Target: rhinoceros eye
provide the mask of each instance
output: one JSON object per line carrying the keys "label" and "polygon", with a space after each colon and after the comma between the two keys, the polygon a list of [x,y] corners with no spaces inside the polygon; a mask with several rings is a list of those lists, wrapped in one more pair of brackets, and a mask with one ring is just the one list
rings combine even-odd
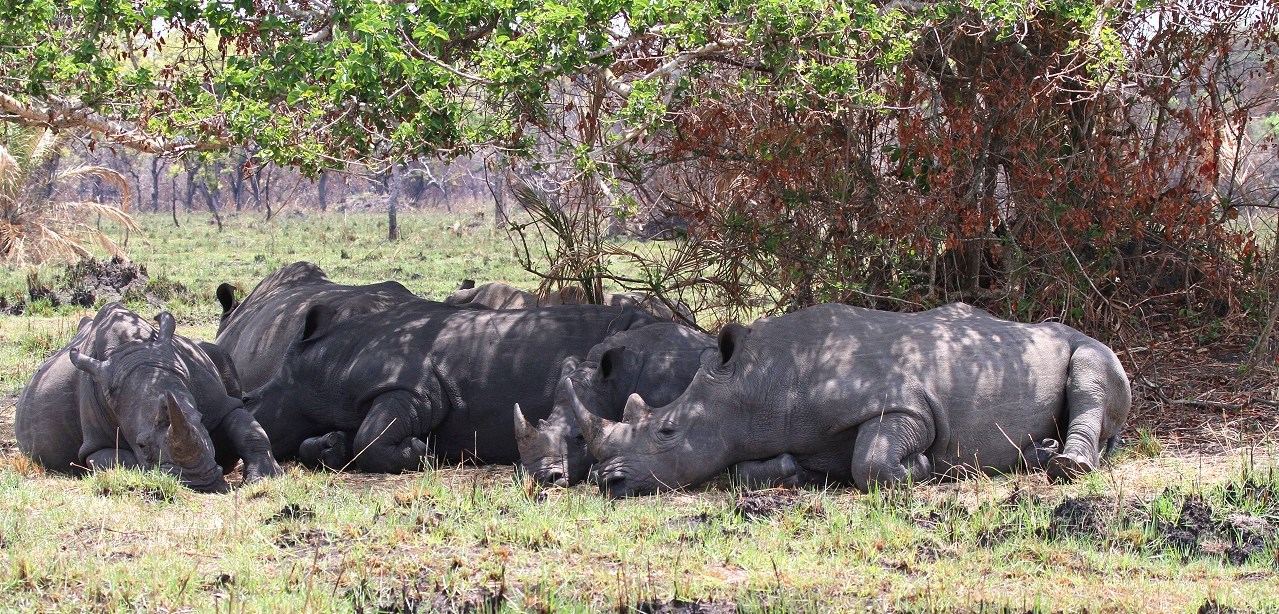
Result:
{"label": "rhinoceros eye", "polygon": [[678,426],[671,422],[664,422],[659,424],[656,433],[657,437],[661,439],[670,439],[674,437],[678,434]]}

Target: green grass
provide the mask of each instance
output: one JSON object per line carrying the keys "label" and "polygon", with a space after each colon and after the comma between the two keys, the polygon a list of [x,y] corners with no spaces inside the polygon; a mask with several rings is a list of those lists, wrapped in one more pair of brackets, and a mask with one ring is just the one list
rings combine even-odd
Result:
{"label": "green grass", "polygon": [[[397,603],[475,604],[489,600],[511,611],[622,610],[647,602],[676,599],[733,603],[782,611],[878,610],[968,611],[982,608],[1055,611],[1187,611],[1210,599],[1239,608],[1274,608],[1275,543],[1236,564],[1209,548],[1189,550],[1167,540],[1162,524],[1176,524],[1184,501],[1199,497],[1213,508],[1214,519],[1241,513],[1276,514],[1274,475],[1234,469],[1212,486],[1174,478],[1159,496],[1084,495],[1088,486],[1051,487],[1034,475],[864,495],[845,489],[764,493],[785,503],[774,515],[742,516],[734,491],[721,487],[610,503],[588,487],[542,490],[515,477],[509,468],[447,468],[404,476],[353,476],[312,473],[293,468],[287,476],[218,496],[192,494],[159,475],[109,473],[80,480],[0,473],[0,529],[3,533],[0,608],[11,610],[143,609],[148,610],[320,611],[390,609]],[[1065,495],[1097,502],[1099,514],[1066,532],[1053,511]]]}
{"label": "green grass", "polygon": [[[55,308],[36,316],[0,316],[0,382],[7,398],[0,411],[0,611],[457,611],[469,607],[507,611],[629,611],[679,600],[752,611],[1193,611],[1208,602],[1241,609],[1278,609],[1279,476],[1270,446],[1222,456],[1179,453],[1146,430],[1108,466],[1073,485],[1054,486],[1038,475],[985,478],[866,494],[843,488],[739,494],[725,479],[701,489],[609,502],[590,486],[544,489],[522,480],[511,467],[446,467],[403,476],[315,473],[293,466],[281,477],[219,495],[194,494],[163,475],[115,470],[80,479],[46,475],[15,451],[12,436],[13,396],[45,356],[65,344],[84,310]],[[319,263],[336,281],[354,284],[396,278],[423,296],[442,298],[463,278],[536,283],[517,266],[503,235],[482,228],[452,233],[453,217],[405,214],[402,241],[386,243],[383,217],[334,215],[262,221],[256,215],[231,218],[222,234],[193,214],[177,229],[164,216],[142,216],[148,243],[132,238],[129,252],[153,277],[186,287],[162,305],[180,316],[180,333],[211,340],[219,311],[212,290],[224,280],[248,290],[274,268],[302,258]],[[24,287],[26,271],[8,271],[0,288]],[[145,314],[162,306],[134,305]]]}

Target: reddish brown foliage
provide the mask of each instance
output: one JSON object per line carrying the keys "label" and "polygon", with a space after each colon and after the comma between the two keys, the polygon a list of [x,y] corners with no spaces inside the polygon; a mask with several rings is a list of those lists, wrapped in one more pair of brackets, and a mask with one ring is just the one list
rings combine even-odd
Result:
{"label": "reddish brown foliage", "polygon": [[[1276,190],[1249,191],[1243,176],[1279,177],[1271,156],[1242,146],[1256,135],[1257,118],[1278,111],[1274,60],[1276,8],[1228,2],[1159,5],[1099,13],[1102,23],[1083,23],[1050,3],[1010,25],[989,23],[973,11],[961,11],[921,30],[908,60],[889,65],[875,47],[856,59],[856,86],[837,91],[798,87],[796,66],[771,62],[770,50],[741,49],[700,72],[641,146],[617,149],[618,168],[639,168],[630,196],[645,210],[687,222],[687,244],[657,256],[631,254],[651,271],[646,280],[623,280],[652,289],[702,293],[690,302],[727,307],[726,318],[836,301],[881,308],[915,309],[961,299],[1023,321],[1058,318],[1106,338],[1129,326],[1144,329],[1202,315],[1214,320],[1257,305],[1258,246],[1243,226],[1231,223],[1241,206],[1262,205]],[[652,70],[622,55],[612,69],[620,78]],[[811,52],[807,62],[835,64],[850,61]],[[742,86],[743,77],[763,78],[764,86]]]}

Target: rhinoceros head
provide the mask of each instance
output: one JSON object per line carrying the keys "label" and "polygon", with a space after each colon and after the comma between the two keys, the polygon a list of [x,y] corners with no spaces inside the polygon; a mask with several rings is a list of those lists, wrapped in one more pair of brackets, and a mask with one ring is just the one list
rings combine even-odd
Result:
{"label": "rhinoceros head", "polygon": [[202,422],[190,385],[190,376],[185,363],[175,350],[173,339],[175,324],[171,314],[163,313],[159,316],[159,333],[157,339],[135,341],[119,346],[105,358],[100,360],[72,349],[68,355],[74,366],[90,375],[104,410],[118,421],[121,437],[129,443],[141,464],[176,475],[192,489],[203,492],[225,492],[228,488],[220,467],[215,461],[213,441]]}
{"label": "rhinoceros head", "polygon": [[699,483],[712,477],[734,461],[728,460],[742,452],[732,447],[724,434],[744,426],[733,421],[734,399],[743,391],[734,389],[733,377],[741,341],[750,330],[740,325],[728,325],[720,337],[717,351],[711,347],[702,353],[701,365],[685,390],[666,406],[651,409],[640,394],[631,394],[626,401],[620,421],[612,421],[591,410],[570,381],[567,390],[571,406],[596,463],[601,489],[611,497],[642,495]]}
{"label": "rhinoceros head", "polygon": [[536,427],[526,419],[517,403],[514,412],[516,441],[524,470],[536,481],[543,484],[565,486],[585,480],[594,461],[588,454],[585,440],[570,407],[565,384],[570,378],[590,390],[596,370],[592,363],[585,364],[576,357],[569,357],[562,362],[560,382],[556,390],[553,410],[548,419],[538,420]]}

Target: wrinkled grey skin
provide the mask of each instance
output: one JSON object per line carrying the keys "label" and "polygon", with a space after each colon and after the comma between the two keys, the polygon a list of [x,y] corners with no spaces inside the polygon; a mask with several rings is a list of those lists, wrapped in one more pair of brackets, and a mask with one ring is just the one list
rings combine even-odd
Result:
{"label": "wrinkled grey skin", "polygon": [[102,307],[93,319],[85,318],[73,340],[43,363],[25,387],[17,404],[15,427],[20,450],[48,469],[77,475],[85,470],[115,466],[157,468],[175,475],[195,491],[224,492],[228,487],[224,477],[243,457],[246,482],[280,473],[265,434],[243,407],[240,390],[229,360],[215,345],[196,343],[174,334],[175,322],[168,312],[158,315],[159,330],[116,302]]}
{"label": "wrinkled grey skin", "polygon": [[307,311],[297,341],[290,347],[275,378],[248,396],[247,404],[271,438],[275,456],[341,469],[352,463],[363,471],[388,473],[418,470],[428,455],[449,462],[513,463],[518,459],[510,413],[514,403],[522,403],[536,420],[549,414],[561,360],[570,355],[581,355],[612,333],[657,322],[655,318],[641,311],[597,306],[580,306],[522,310],[478,310],[421,301],[386,312],[353,316],[334,323],[335,311],[321,304]]}
{"label": "wrinkled grey skin", "polygon": [[[448,304],[454,305],[475,304],[494,309],[525,309],[550,306],[591,304],[581,286],[566,287],[555,293],[545,296],[519,289],[501,282],[491,282],[476,286],[472,280],[465,280],[459,289],[443,301]],[[689,308],[681,303],[676,303],[674,310],[660,299],[650,295],[637,293],[604,293],[602,304],[615,307],[627,307],[641,309],[661,319],[694,324],[695,320]]]}
{"label": "wrinkled grey skin", "polygon": [[710,352],[685,392],[666,407],[649,408],[637,394],[629,399],[621,423],[593,416],[569,385],[569,395],[597,465],[602,490],[613,497],[643,494],[699,483],[740,461],[790,454],[807,474],[867,489],[941,477],[957,478],[971,471],[1004,472],[1026,465],[1042,465],[1054,480],[1068,480],[1099,465],[1101,442],[1117,437],[1132,403],[1128,380],[1119,361],[1105,345],[1061,324],[1022,324],[1001,320],[968,305],[955,304],[913,315],[823,304],[755,323],[751,328],[730,324],[720,333],[717,352]]}
{"label": "wrinkled grey skin", "polygon": [[591,349],[584,359],[569,356],[561,365],[560,382],[556,389],[553,409],[549,417],[534,424],[527,420],[518,407],[515,412],[515,430],[522,466],[539,483],[565,486],[585,480],[595,459],[589,453],[568,397],[566,379],[573,382],[577,393],[588,408],[605,418],[616,421],[622,418],[623,409],[630,394],[638,393],[651,403],[665,405],[680,395],[698,370],[702,352],[715,347],[715,338],[675,322],[664,322],[612,335]]}
{"label": "wrinkled grey skin", "polygon": [[235,288],[225,283],[218,286],[217,295],[223,311],[216,341],[231,356],[244,390],[253,390],[265,384],[275,373],[286,350],[301,329],[302,317],[313,304],[325,304],[337,310],[342,316],[376,312],[421,299],[397,282],[390,281],[358,287],[333,283],[317,265],[307,262],[296,262],[279,269],[264,278],[241,303],[234,300]]}

